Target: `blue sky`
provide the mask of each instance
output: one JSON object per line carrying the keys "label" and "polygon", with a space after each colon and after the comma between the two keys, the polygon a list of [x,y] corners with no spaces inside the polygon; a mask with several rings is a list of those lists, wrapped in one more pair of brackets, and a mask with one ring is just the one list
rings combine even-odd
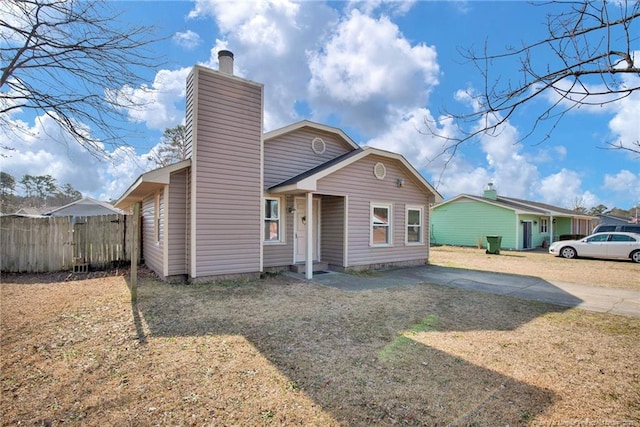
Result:
{"label": "blue sky", "polygon": [[[546,36],[545,16],[550,10],[524,2],[444,1],[404,2],[229,2],[189,1],[169,2],[111,2],[112,8],[124,11],[124,19],[157,26],[158,36],[169,36],[155,47],[166,63],[158,70],[150,70],[139,87],[122,89],[148,103],[148,107],[129,112],[129,127],[140,136],[126,141],[133,149],[107,149],[112,160],[99,162],[77,146],[57,144],[46,136],[60,133],[48,119],[39,120],[27,111],[10,117],[31,129],[33,134],[19,141],[12,135],[0,134],[0,142],[16,148],[7,158],[0,159],[0,168],[18,179],[24,174],[52,174],[60,184],[69,183],[84,194],[105,200],[118,198],[139,174],[154,167],[148,159],[149,151],[160,142],[163,129],[180,124],[184,117],[184,86],[188,72],[195,63],[217,68],[217,50],[228,49],[235,53],[235,74],[265,84],[265,132],[306,118],[341,128],[358,143],[401,152],[447,199],[461,193],[480,194],[488,182],[493,182],[499,194],[573,208],[577,202],[588,208],[599,204],[628,209],[640,202],[640,158],[624,151],[605,149],[606,143],[640,138],[640,93],[621,102],[599,109],[583,108],[567,115],[548,140],[541,143],[542,133],[517,143],[539,108],[544,108],[550,100],[541,98],[512,118],[499,137],[478,139],[464,145],[445,169],[440,154],[444,142],[425,133],[424,118],[438,119],[444,106],[457,112],[470,111],[470,104],[458,95],[461,90],[483,90],[482,81],[476,69],[462,58],[458,49],[482,48],[486,41],[491,52],[504,52],[504,46],[536,41]],[[502,66],[494,72],[503,79],[518,79],[516,66]],[[441,122],[446,133],[454,131]]]}

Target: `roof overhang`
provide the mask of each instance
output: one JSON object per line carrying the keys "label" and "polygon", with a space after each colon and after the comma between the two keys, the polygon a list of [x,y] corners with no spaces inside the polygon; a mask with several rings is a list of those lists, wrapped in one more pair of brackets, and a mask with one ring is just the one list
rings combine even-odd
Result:
{"label": "roof overhang", "polygon": [[307,120],[303,120],[284,127],[265,133],[263,138],[266,143],[269,140],[305,127],[307,127],[334,134],[341,138],[354,149],[358,149],[359,145],[356,143],[345,133],[341,129],[314,122]]}
{"label": "roof overhang", "polygon": [[130,186],[114,205],[116,208],[125,209],[130,207],[136,203],[141,201],[145,196],[158,190],[169,184],[171,174],[191,166],[191,160],[189,159],[144,173]]}

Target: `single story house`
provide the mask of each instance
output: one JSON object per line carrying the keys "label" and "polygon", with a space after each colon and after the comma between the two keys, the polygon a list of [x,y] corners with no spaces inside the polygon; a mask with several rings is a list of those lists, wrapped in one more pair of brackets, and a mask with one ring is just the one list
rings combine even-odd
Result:
{"label": "single story house", "polygon": [[186,118],[188,159],[142,174],[116,202],[115,207],[128,209],[137,204],[141,205],[143,257],[147,266],[163,278],[181,277],[193,282],[214,280],[292,268],[304,271],[308,279],[319,269],[361,269],[392,265],[424,264],[429,258],[429,206],[442,200],[441,196],[401,154],[360,146],[340,129],[304,120],[263,134],[263,85],[233,75],[233,54],[228,51],[219,51],[219,71],[195,65],[187,80]]}
{"label": "single story house", "polygon": [[486,236],[501,236],[501,247],[505,249],[523,250],[546,246],[554,241],[560,240],[560,236],[569,235],[590,235],[595,217],[566,209],[542,203],[502,196],[498,195],[496,190],[490,182],[482,196],[462,194],[431,207],[431,244],[486,247]]}

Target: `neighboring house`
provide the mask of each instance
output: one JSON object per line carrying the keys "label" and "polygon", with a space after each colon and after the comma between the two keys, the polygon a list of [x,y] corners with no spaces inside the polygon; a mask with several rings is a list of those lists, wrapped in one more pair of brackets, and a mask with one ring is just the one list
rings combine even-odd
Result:
{"label": "neighboring house", "polygon": [[43,217],[48,208],[25,207],[22,207],[14,213],[6,214],[4,216],[27,217]]}
{"label": "neighboring house", "polygon": [[495,235],[502,237],[501,247],[505,249],[524,250],[547,245],[565,235],[589,235],[594,217],[551,205],[514,198],[499,196],[490,182],[482,196],[463,194],[431,207],[431,243],[464,246],[486,246],[486,236]]}
{"label": "neighboring house", "polygon": [[619,225],[636,224],[637,222],[636,217],[628,218],[615,216],[607,214],[599,214],[595,216],[599,219],[597,226],[598,225],[615,225],[613,226]]}
{"label": "neighboring house", "polygon": [[339,129],[308,121],[303,121],[263,134],[263,85],[233,76],[233,54],[221,50],[219,71],[195,65],[187,80],[186,118],[188,159],[141,175],[115,205],[125,209],[141,202],[143,255],[146,265],[164,279],[180,275],[192,281],[206,281],[302,266],[308,279],[315,269],[329,268],[339,270],[425,263],[429,256],[429,205],[442,200],[442,196],[399,154],[368,147],[360,147]]}
{"label": "neighboring house", "polygon": [[45,216],[61,217],[62,216],[91,216],[117,214],[122,214],[122,210],[116,208],[112,205],[106,202],[99,201],[89,197],[85,197],[81,199],[68,204],[64,206],[49,210],[44,213]]}

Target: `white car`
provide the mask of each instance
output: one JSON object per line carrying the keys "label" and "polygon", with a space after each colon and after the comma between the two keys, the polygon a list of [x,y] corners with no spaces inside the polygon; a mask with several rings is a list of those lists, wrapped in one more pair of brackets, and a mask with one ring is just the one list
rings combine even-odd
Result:
{"label": "white car", "polygon": [[636,263],[640,263],[640,234],[625,232],[604,232],[591,235],[579,240],[573,240],[557,241],[552,243],[549,248],[549,253],[566,258],[586,257],[595,258],[618,259],[630,259]]}

